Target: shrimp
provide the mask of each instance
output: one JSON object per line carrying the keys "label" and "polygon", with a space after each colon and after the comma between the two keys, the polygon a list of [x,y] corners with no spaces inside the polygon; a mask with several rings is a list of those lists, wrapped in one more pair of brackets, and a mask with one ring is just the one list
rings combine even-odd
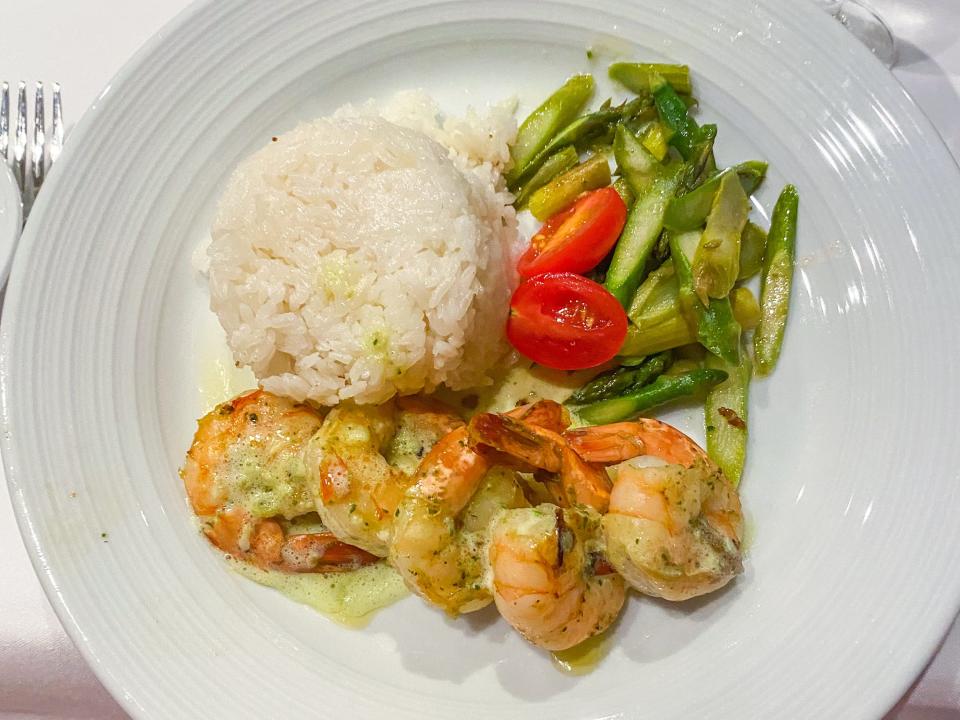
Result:
{"label": "shrimp", "polygon": [[342,405],[330,411],[318,432],[309,440],[305,453],[306,465],[314,480],[315,507],[325,525],[340,539],[380,557],[388,556],[394,520],[405,491],[413,483],[412,472],[428,449],[452,429],[463,425],[463,421],[439,404],[420,398],[404,398],[374,406]]}
{"label": "shrimp", "polygon": [[[468,426],[475,439],[517,456],[537,467],[559,473],[567,500],[588,505],[604,513],[602,524],[606,559],[638,592],[671,600],[683,600],[717,590],[742,571],[741,545],[743,530],[742,510],[736,490],[702,448],[678,430],[658,420],[641,418],[636,421],[562,431],[562,435],[501,416],[477,415]],[[597,474],[609,472],[615,478],[608,497]]]}
{"label": "shrimp", "polygon": [[[641,418],[635,422],[569,431],[565,435],[579,454],[593,459],[601,455],[608,460],[636,457],[610,469],[615,477],[608,511],[602,520],[607,561],[636,589],[642,593],[674,601],[683,600],[717,590],[742,571],[741,545],[743,533],[743,517],[738,493],[719,468],[694,441],[670,425],[653,419]],[[644,449],[644,456],[634,457],[639,442]]]}
{"label": "shrimp", "polygon": [[580,457],[588,462],[608,464],[621,462],[646,453],[646,446],[637,433],[636,423],[624,422],[563,431],[563,438]]}
{"label": "shrimp", "polygon": [[199,421],[194,440],[180,474],[193,510],[200,520],[204,534],[214,545],[235,558],[264,568],[292,572],[324,572],[352,569],[376,560],[370,554],[341,542],[329,532],[288,534],[289,520],[313,511],[313,505],[300,452],[303,445],[321,424],[321,416],[306,406],[296,404],[262,390],[255,390],[220,405]]}
{"label": "shrimp", "polygon": [[485,566],[486,529],[492,516],[503,507],[518,507],[527,504],[511,470],[504,468],[493,469],[489,458],[469,447],[466,428],[460,427],[442,438],[424,459],[417,471],[415,481],[398,510],[389,559],[412,591],[452,615],[478,610],[492,602],[492,595],[484,580]]}
{"label": "shrimp", "polygon": [[[466,428],[458,427],[438,442],[417,469],[414,482],[398,512],[389,559],[412,591],[453,615],[477,610],[492,602],[492,594],[484,579],[486,571],[486,549],[490,522],[501,510],[529,506],[515,470],[531,472],[535,469],[517,458],[489,447],[472,445]],[[569,424],[569,414],[556,403],[539,402],[514,408],[507,415],[538,427],[544,426],[561,433]]]}
{"label": "shrimp", "polygon": [[604,513],[609,502],[610,480],[602,466],[585,461],[556,429],[531,424],[508,414],[480,413],[471,418],[468,426],[470,437],[474,443],[489,446],[500,452],[540,469],[558,476],[562,492],[555,494],[557,501],[565,505],[572,503],[585,504]]}
{"label": "shrimp", "polygon": [[534,508],[508,510],[499,516],[492,527],[489,553],[494,599],[499,612],[509,624],[534,645],[555,651],[567,649],[607,629],[617,617],[625,601],[626,586],[622,577],[608,571],[601,558],[600,514],[588,507],[560,508],[548,503]]}

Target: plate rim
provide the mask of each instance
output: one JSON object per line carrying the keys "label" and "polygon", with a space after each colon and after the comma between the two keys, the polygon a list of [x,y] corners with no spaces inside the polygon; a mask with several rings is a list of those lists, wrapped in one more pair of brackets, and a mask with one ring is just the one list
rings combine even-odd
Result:
{"label": "plate rim", "polygon": [[209,6],[215,5],[216,0],[193,0],[152,33],[97,92],[92,103],[85,108],[63,147],[57,165],[58,172],[51,172],[45,182],[45,192],[39,196],[31,209],[32,222],[24,225],[14,246],[16,250],[11,255],[0,317],[0,456],[4,465],[5,486],[13,507],[17,526],[35,575],[40,583],[47,601],[68,637],[96,678],[125,713],[134,718],[143,714],[143,709],[128,691],[122,679],[110,672],[103,664],[56,586],[52,570],[45,561],[42,541],[34,531],[31,519],[32,512],[24,496],[19,492],[20,474],[10,458],[15,451],[9,410],[11,349],[10,339],[19,320],[20,288],[28,279],[24,277],[28,257],[34,250],[33,238],[44,219],[48,206],[54,202],[51,198],[60,184],[63,167],[71,167],[75,147],[82,143],[104,111],[103,103],[111,104],[111,89],[146,64],[156,49],[161,48],[168,35],[175,34]]}
{"label": "plate rim", "polygon": [[[20,323],[27,321],[20,312],[22,286],[28,281],[25,270],[29,258],[34,251],[33,237],[40,232],[37,228],[44,222],[48,207],[55,202],[51,197],[60,185],[61,172],[51,174],[46,183],[50,189],[39,197],[31,212],[33,222],[27,225],[14,245],[18,252],[13,253],[0,328],[0,440],[8,493],[15,511],[16,522],[35,573],[61,625],[98,679],[126,712],[135,717],[145,711],[127,691],[121,678],[115,676],[103,664],[57,588],[52,569],[46,564],[42,541],[34,531],[31,520],[32,511],[19,489],[22,484],[20,471],[11,458],[16,452],[8,402],[10,395],[11,338]],[[147,64],[157,49],[163,47],[168,35],[173,35],[207,9],[216,5],[216,0],[194,0],[152,34],[116,72],[86,109],[72,132],[58,164],[72,167],[73,147],[82,143],[112,100],[111,90]],[[923,650],[911,664],[911,677],[893,688],[876,691],[874,704],[865,703],[865,707],[889,711],[894,708],[934,657],[960,611],[960,592],[954,592],[951,603],[941,603],[941,618],[933,623],[944,627],[932,638],[926,637]],[[885,70],[906,103],[906,110],[923,133],[936,139],[938,151],[945,155],[960,187],[960,158],[954,157],[940,133],[917,102],[890,72]],[[857,46],[855,53],[880,65],[879,61],[851,35],[846,42],[847,46]],[[820,21],[825,28],[831,20],[824,16]]]}
{"label": "plate rim", "polygon": [[4,218],[0,230],[0,289],[5,285],[10,275],[23,230],[23,206],[20,195],[18,183],[10,167],[5,162],[2,166],[0,181],[0,193],[3,197],[0,201],[0,206],[9,211],[9,216]]}

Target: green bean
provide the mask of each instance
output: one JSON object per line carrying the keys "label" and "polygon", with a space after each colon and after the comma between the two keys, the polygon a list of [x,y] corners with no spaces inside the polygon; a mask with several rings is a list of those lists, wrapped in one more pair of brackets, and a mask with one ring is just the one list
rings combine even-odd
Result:
{"label": "green bean", "polygon": [[639,198],[630,209],[625,226],[615,248],[605,283],[606,289],[617,298],[624,307],[628,307],[639,284],[648,259],[662,229],[663,214],[670,199],[676,190],[680,172],[668,170],[654,180],[646,194]]}
{"label": "green bean", "polygon": [[761,319],[754,336],[754,353],[759,375],[766,375],[772,371],[780,354],[788,313],[794,267],[799,196],[795,187],[788,184],[781,193],[773,210],[763,266],[760,303]]}
{"label": "green bean", "polygon": [[751,362],[747,353],[742,351],[740,363],[732,365],[710,354],[705,361],[708,368],[722,370],[728,374],[727,379],[710,390],[706,397],[705,406],[706,441],[708,454],[720,467],[726,476],[736,487],[739,483],[746,458],[748,431],[747,425],[748,413],[748,390],[751,373]]}
{"label": "green bean", "polygon": [[533,193],[551,181],[560,174],[577,165],[580,157],[574,147],[568,146],[558,151],[549,157],[529,180],[520,187],[514,204],[516,208],[521,209],[526,205]]}
{"label": "green bean", "polygon": [[664,219],[665,227],[676,232],[686,232],[701,227],[712,209],[714,198],[724,176],[735,171],[741,182],[744,192],[748,195],[752,194],[761,183],[766,173],[767,164],[759,161],[749,161],[732,167],[708,179],[692,191],[677,197],[671,202]]}
{"label": "green bean", "polygon": [[617,126],[613,144],[613,150],[620,174],[628,184],[635,196],[642,196],[649,188],[653,181],[662,170],[662,166],[657,160],[623,124]]}
{"label": "green bean", "polygon": [[620,83],[637,94],[650,91],[650,79],[652,74],[656,73],[663,77],[678,93],[689,95],[692,91],[688,65],[645,63],[638,63],[618,62],[609,66],[608,73],[610,78]]}
{"label": "green bean", "polygon": [[741,328],[735,319],[729,299],[709,298],[706,304],[700,301],[695,292],[691,263],[691,259],[700,239],[700,232],[695,231],[679,235],[670,235],[671,254],[679,283],[679,297],[681,309],[693,326],[697,338],[707,349],[731,363],[738,363],[740,351],[739,347]]}
{"label": "green bean", "polygon": [[767,244],[767,232],[751,221],[748,221],[743,230],[741,237],[738,281],[750,278],[762,269],[764,252]]}
{"label": "green bean", "polygon": [[645,359],[640,365],[633,367],[621,367],[597,377],[576,391],[567,399],[566,403],[581,405],[619,396],[641,387],[660,375],[669,367],[672,355],[668,352],[662,352]]}
{"label": "green bean", "polygon": [[652,382],[636,391],[624,396],[600,401],[582,408],[577,412],[580,418],[589,424],[608,424],[631,418],[642,412],[671,401],[693,396],[700,395],[715,385],[727,379],[727,373],[721,370],[709,369],[697,369],[681,375],[673,376],[662,375]]}
{"label": "green bean", "polygon": [[611,177],[608,160],[600,154],[593,156],[582,163],[558,176],[552,181],[531,195],[528,205],[531,212],[538,220],[543,221],[570,206],[580,194],[586,191],[610,185]]}
{"label": "green bean", "polygon": [[692,261],[694,290],[702,303],[707,304],[710,298],[725,298],[738,278],[741,236],[750,209],[748,200],[735,173],[728,173],[721,181],[720,186],[714,198],[713,205]]}
{"label": "green bean", "polygon": [[529,164],[562,128],[568,126],[580,112],[593,94],[594,81],[591,75],[575,75],[569,79],[541,105],[526,118],[519,128],[516,140],[511,149],[513,166],[506,176],[508,187],[516,189],[520,180],[528,171]]}
{"label": "green bean", "polygon": [[676,148],[684,160],[688,160],[694,154],[696,147],[703,139],[700,128],[689,114],[687,106],[672,87],[661,75],[654,73],[651,77],[650,86],[658,113],[662,122],[674,132],[669,141],[671,145]]}

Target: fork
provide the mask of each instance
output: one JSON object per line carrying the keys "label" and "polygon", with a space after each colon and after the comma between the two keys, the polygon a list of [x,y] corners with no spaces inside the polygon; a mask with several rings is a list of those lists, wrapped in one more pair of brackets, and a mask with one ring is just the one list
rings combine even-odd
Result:
{"label": "fork", "polygon": [[[52,124],[48,135],[46,128],[44,86],[42,82],[36,82],[34,95],[33,134],[32,142],[28,143],[27,83],[21,80],[17,86],[15,122],[13,128],[13,141],[11,147],[10,102],[10,87],[8,82],[0,82],[0,155],[5,163],[10,164],[18,184],[24,221],[26,220],[37,194],[42,186],[48,169],[58,158],[62,150],[64,137],[61,90],[59,83],[52,83]],[[27,170],[28,165],[30,170],[28,177]]]}

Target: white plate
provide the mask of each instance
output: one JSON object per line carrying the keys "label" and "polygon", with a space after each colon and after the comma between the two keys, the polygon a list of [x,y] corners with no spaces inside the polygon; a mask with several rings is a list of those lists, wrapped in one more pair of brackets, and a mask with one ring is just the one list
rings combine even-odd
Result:
{"label": "white plate", "polygon": [[[958,607],[960,584],[955,555],[960,533],[960,452],[957,441],[957,299],[960,175],[935,133],[895,82],[853,39],[807,2],[706,0],[559,2],[300,2],[200,3],[162,32],[126,67],[76,131],[36,208],[15,266],[2,327],[3,455],[19,520],[40,577],[60,617],[102,680],[132,714],[142,717],[377,717],[551,717],[877,717],[898,698],[929,657]],[[383,612],[363,631],[348,630],[231,574],[193,529],[176,472],[200,411],[197,381],[217,333],[189,258],[208,224],[218,191],[236,161],[280,130],[349,101],[422,85],[452,110],[517,92],[530,106],[573,71],[587,69],[586,46],[600,48],[599,74],[612,51],[691,64],[705,117],[720,124],[720,161],[762,157],[773,167],[760,200],[767,208],[784,181],[796,182],[802,193],[801,257],[785,354],[776,374],[753,389],[751,457],[742,490],[754,533],[745,575],[718,596],[680,606],[634,598],[619,627],[614,651],[594,674],[577,678],[562,675],[489,613],[453,622],[411,598]]]}
{"label": "white plate", "polygon": [[0,163],[0,289],[4,286],[8,277],[20,235],[22,223],[22,210],[19,189],[14,175],[5,163]]}

